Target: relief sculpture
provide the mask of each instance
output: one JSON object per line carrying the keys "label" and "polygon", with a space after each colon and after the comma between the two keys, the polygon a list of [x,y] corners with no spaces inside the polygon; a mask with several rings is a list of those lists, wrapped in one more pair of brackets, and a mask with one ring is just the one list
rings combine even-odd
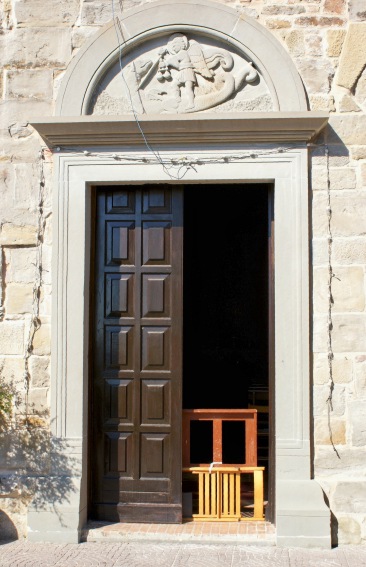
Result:
{"label": "relief sculpture", "polygon": [[250,62],[236,52],[231,52],[220,45],[218,41],[209,43],[205,38],[192,38],[182,33],[172,33],[164,42],[160,40],[146,49],[141,48],[139,54],[131,54],[129,62],[123,65],[123,85],[121,81],[120,70],[113,75],[112,71],[95,93],[91,112],[96,114],[133,112],[137,114],[188,113],[210,110],[226,111],[271,110],[272,104],[266,85],[259,73]]}

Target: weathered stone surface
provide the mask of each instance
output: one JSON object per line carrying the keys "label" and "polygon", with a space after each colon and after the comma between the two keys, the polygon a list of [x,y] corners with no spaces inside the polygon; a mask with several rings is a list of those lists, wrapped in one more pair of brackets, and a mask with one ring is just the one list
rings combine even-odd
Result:
{"label": "weathered stone surface", "polygon": [[60,2],[57,0],[49,0],[46,9],[43,0],[32,0],[32,3],[27,0],[16,0],[14,3],[14,12],[18,26],[33,26],[37,27],[44,26],[50,27],[57,26],[61,24],[74,24],[78,16],[79,8],[79,0],[63,0]]}
{"label": "weathered stone surface", "polygon": [[81,27],[74,27],[72,31],[72,49],[79,49],[85,42],[88,39],[93,35],[97,33],[97,30],[95,26],[85,26]]}
{"label": "weathered stone surface", "polygon": [[0,375],[3,380],[9,385],[14,384],[15,390],[20,387],[23,387],[24,365],[24,358],[21,356],[16,357],[7,356],[5,357],[0,357]]}
{"label": "weathered stone surface", "polygon": [[42,324],[40,328],[37,331],[34,336],[33,345],[33,354],[38,355],[50,355],[50,324]]}
{"label": "weathered stone surface", "polygon": [[24,248],[4,248],[6,267],[5,281],[8,283],[10,282],[21,283],[30,283],[34,282],[36,257],[36,249]]}
{"label": "weathered stone surface", "polygon": [[4,302],[6,315],[23,314],[32,312],[33,298],[33,286],[29,284],[17,283],[11,283],[6,286],[5,303]]}
{"label": "weathered stone surface", "polygon": [[[352,267],[344,268],[338,267],[333,269],[335,276],[332,280],[331,284],[333,300],[332,308],[332,312],[346,312],[355,311],[360,312],[364,310],[365,306],[365,286],[364,271],[363,267]],[[314,291],[313,297],[314,299],[314,308],[316,312],[328,312],[329,303],[328,276],[328,268],[316,268],[313,273],[314,277],[313,285]]]}
{"label": "weathered stone surface", "polygon": [[366,104],[366,66],[365,68],[357,82],[354,95],[355,97],[355,101],[362,107],[365,112],[366,110],[365,106]]}
{"label": "weathered stone surface", "polygon": [[319,110],[333,112],[336,110],[335,105],[334,97],[327,95],[309,95],[311,110]]}
{"label": "weathered stone surface", "polygon": [[[333,330],[331,331],[333,351],[337,353],[366,352],[366,315],[354,314],[339,314],[335,313],[332,317]],[[328,320],[326,315],[315,315],[313,319],[313,347],[314,353],[327,353],[328,349]]]}
{"label": "weathered stone surface", "polygon": [[266,27],[269,29],[282,29],[291,28],[291,22],[288,20],[277,18],[279,19],[272,18],[271,20],[270,18],[266,20]]}
{"label": "weathered stone surface", "polygon": [[[366,506],[366,481],[355,481],[349,482],[345,481],[337,483],[332,498],[332,505],[336,511],[343,512],[360,513],[364,513]],[[365,452],[363,456],[366,456]]]}
{"label": "weathered stone surface", "polygon": [[330,127],[329,142],[341,142],[346,145],[366,145],[366,114],[360,115],[331,115],[329,122]]}
{"label": "weathered stone surface", "polygon": [[332,66],[329,62],[321,60],[319,61],[315,59],[302,59],[297,62],[297,66],[304,82],[307,90],[311,94],[315,93],[317,94],[329,92],[332,79],[334,75],[334,70]]}
{"label": "weathered stone surface", "polygon": [[343,86],[349,89],[353,88],[366,63],[366,24],[362,23],[351,23],[349,25],[346,37],[343,46],[340,58],[336,81],[338,85]]}
{"label": "weathered stone surface", "polygon": [[69,60],[71,56],[71,29],[61,28],[56,28],[35,27],[31,28],[22,28],[14,29],[10,35],[0,36],[0,51],[2,54],[2,61],[3,65],[14,67],[34,68],[35,67],[52,67],[60,65],[65,65]]}
{"label": "weathered stone surface", "polygon": [[362,447],[366,448],[366,430],[365,407],[365,400],[357,400],[348,402],[349,414],[351,427],[352,437],[352,445],[356,447]]}
{"label": "weathered stone surface", "polygon": [[328,243],[325,237],[316,238],[318,237],[313,237],[311,243],[311,248],[312,262],[314,266],[325,266],[328,262]]}
{"label": "weathered stone surface", "polygon": [[50,382],[50,361],[49,357],[43,356],[31,356],[29,360],[29,364],[31,379],[31,383],[32,387],[37,388],[49,388]]}
{"label": "weathered stone surface", "polygon": [[52,70],[46,69],[31,70],[23,69],[21,70],[12,70],[6,71],[6,96],[9,98],[20,98],[44,100],[45,99],[52,99],[53,90],[52,83],[53,75]]}
{"label": "weathered stone surface", "polygon": [[359,315],[355,314],[351,315],[347,315],[333,314],[333,320],[332,343],[335,352],[366,352],[366,315]]}
{"label": "weathered stone surface", "polygon": [[362,187],[366,187],[366,164],[364,163],[360,165],[361,179],[361,183]]}
{"label": "weathered stone surface", "polygon": [[295,20],[295,24],[301,26],[316,26],[321,27],[342,26],[345,24],[345,20],[341,18],[337,17],[332,17],[324,16],[320,17],[312,16],[301,16]]}
{"label": "weathered stone surface", "polygon": [[306,11],[304,6],[300,5],[283,5],[273,4],[264,7],[262,11],[262,15],[293,15],[303,13]]}
{"label": "weathered stone surface", "polygon": [[305,42],[306,50],[306,55],[313,58],[313,57],[317,58],[323,54],[323,45],[324,47],[323,37],[318,33],[312,33],[310,34],[306,34]]}
{"label": "weathered stone surface", "polygon": [[337,520],[338,524],[338,545],[359,545],[361,542],[361,530],[359,522],[354,518],[347,516],[338,516]]}
{"label": "weathered stone surface", "polygon": [[351,158],[355,160],[359,160],[366,159],[366,145],[362,146],[353,146],[351,149]]}
{"label": "weathered stone surface", "polygon": [[328,418],[316,418],[314,430],[315,442],[318,445],[330,445],[333,443],[336,445],[344,445],[346,442],[346,424],[345,420],[333,418],[331,418],[329,424]]}
{"label": "weathered stone surface", "polygon": [[331,191],[349,189],[356,189],[356,176],[355,169],[351,167],[345,168],[335,168],[331,167],[329,172],[330,186]]}
{"label": "weathered stone surface", "polygon": [[37,388],[31,387],[29,391],[29,404],[32,413],[37,414],[43,414],[45,410],[49,409],[49,388]]}
{"label": "weathered stone surface", "polygon": [[94,0],[92,1],[87,1],[82,4],[81,16],[80,17],[80,22],[82,26],[95,25],[99,25],[104,24],[113,19],[113,10],[112,3],[107,3],[100,0]]}
{"label": "weathered stone surface", "polygon": [[[313,412],[315,417],[320,417],[328,415],[328,399],[330,395],[330,389],[329,385],[325,385],[319,386],[315,385],[313,390],[314,394]],[[333,409],[332,412],[332,416],[343,416],[345,411],[345,386],[336,384],[331,395],[331,400]]]}
{"label": "weathered stone surface", "polygon": [[293,30],[287,34],[285,40],[290,53],[296,57],[305,55],[305,50],[304,33],[302,30]]}
{"label": "weathered stone surface", "polygon": [[24,323],[19,321],[4,321],[0,323],[0,353],[3,355],[24,355]]}
{"label": "weathered stone surface", "polygon": [[21,225],[15,225],[11,223],[5,223],[1,226],[0,237],[0,244],[7,246],[27,246],[31,245],[34,246],[37,242],[37,226]]}
{"label": "weathered stone surface", "polygon": [[333,193],[331,197],[332,216],[331,223],[333,236],[360,236],[366,234],[366,193],[358,191],[338,191],[340,192]]}
{"label": "weathered stone surface", "polygon": [[332,446],[321,445],[316,447],[315,456],[315,466],[316,476],[323,477],[326,479],[333,477],[342,479],[355,477],[364,476],[366,452],[357,448],[351,448],[347,445],[337,447],[338,455],[334,451]]}
{"label": "weathered stone surface", "polygon": [[366,238],[340,238],[338,239],[334,239],[332,247],[332,253],[333,261],[338,264],[366,263]]}
{"label": "weathered stone surface", "polygon": [[365,21],[366,19],[366,9],[365,5],[364,0],[349,0],[349,11],[351,20]]}
{"label": "weathered stone surface", "polygon": [[[338,357],[340,356],[336,356],[332,361],[332,374],[334,382],[339,384],[348,383],[352,380],[352,361],[346,356]],[[313,378],[314,384],[320,385],[323,384],[328,384],[330,377],[330,372],[328,358],[325,354],[314,354],[313,371]]]}
{"label": "weathered stone surface", "polygon": [[346,34],[346,30],[340,29],[331,29],[327,31],[326,37],[327,39],[327,55],[331,57],[339,57],[341,53],[342,48]]}
{"label": "weathered stone surface", "polygon": [[339,104],[339,111],[342,112],[359,112],[362,110],[361,109],[355,101],[353,97],[349,95],[345,95],[340,99]]}
{"label": "weathered stone surface", "polygon": [[345,0],[325,0],[324,5],[324,11],[336,14],[342,14],[345,10]]}
{"label": "weathered stone surface", "polygon": [[356,399],[362,400],[366,400],[366,355],[361,355],[356,357],[354,364],[354,395]]}

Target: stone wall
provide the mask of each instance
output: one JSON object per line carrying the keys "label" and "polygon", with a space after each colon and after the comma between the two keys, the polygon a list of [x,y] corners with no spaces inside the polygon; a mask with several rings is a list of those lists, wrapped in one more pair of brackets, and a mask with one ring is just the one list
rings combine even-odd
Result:
{"label": "stone wall", "polygon": [[[365,301],[366,225],[366,14],[364,0],[237,0],[224,2],[238,11],[238,15],[254,18],[274,34],[293,58],[305,85],[311,109],[330,111],[329,127],[311,148],[312,234],[314,475],[326,493],[332,511],[334,544],[366,543],[366,430],[363,409],[366,399],[366,324]],[[0,0],[0,53],[2,68],[0,75],[0,218],[0,382],[15,392],[11,442],[3,443],[0,452],[0,524],[4,536],[26,536],[26,509],[32,490],[30,479],[35,471],[48,474],[52,467],[47,450],[49,421],[52,221],[52,155],[47,149],[43,152],[40,138],[29,125],[30,118],[52,115],[58,87],[68,63],[85,41],[120,10],[120,3],[104,0],[48,0],[46,9],[43,0]],[[122,7],[126,10],[144,3],[124,0]],[[46,457],[38,462],[36,456],[41,447]]]}

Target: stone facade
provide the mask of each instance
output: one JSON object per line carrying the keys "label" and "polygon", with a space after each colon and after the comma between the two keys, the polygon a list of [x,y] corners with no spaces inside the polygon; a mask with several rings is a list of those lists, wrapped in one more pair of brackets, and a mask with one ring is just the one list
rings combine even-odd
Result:
{"label": "stone facade", "polygon": [[[329,126],[309,148],[311,185],[312,333],[312,393],[314,437],[314,477],[323,488],[331,510],[333,542],[341,545],[366,543],[366,439],[363,410],[366,399],[366,319],[365,306],[366,216],[366,13],[360,0],[246,0],[224,1],[243,18],[252,18],[269,30],[290,54],[304,83],[311,110],[324,110],[330,113]],[[67,66],[86,40],[112,19],[116,4],[102,0],[49,2],[46,11],[39,0],[2,0],[0,7],[0,48],[2,67],[0,78],[0,177],[1,181],[0,236],[0,359],[1,385],[13,393],[14,408],[11,430],[0,450],[0,525],[5,536],[27,537],[26,505],[34,496],[33,476],[37,473],[49,477],[48,492],[57,500],[62,492],[51,471],[67,465],[58,456],[49,434],[51,328],[52,180],[52,155],[29,124],[33,116],[53,116],[58,89]],[[144,3],[126,0],[122,5],[126,11]]]}

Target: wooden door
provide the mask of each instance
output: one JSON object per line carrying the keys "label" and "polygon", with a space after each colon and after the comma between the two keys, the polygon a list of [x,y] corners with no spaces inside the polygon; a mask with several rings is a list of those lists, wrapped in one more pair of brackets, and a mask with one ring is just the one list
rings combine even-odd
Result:
{"label": "wooden door", "polygon": [[181,451],[182,313],[182,234],[183,190],[165,185],[98,188],[96,201],[95,292],[95,335],[93,345],[92,407],[91,484],[91,517],[101,520],[129,522],[175,523],[181,521]]}

